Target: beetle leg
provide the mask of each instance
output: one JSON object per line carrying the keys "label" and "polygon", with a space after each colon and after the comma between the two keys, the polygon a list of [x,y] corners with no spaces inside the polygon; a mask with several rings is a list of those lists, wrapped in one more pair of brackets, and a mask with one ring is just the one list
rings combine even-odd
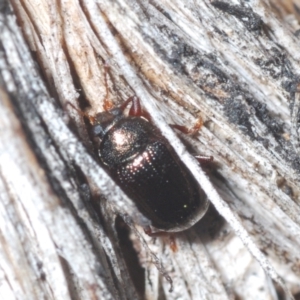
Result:
{"label": "beetle leg", "polygon": [[160,231],[158,232],[152,232],[152,231],[150,226],[144,228],[144,231],[148,236],[153,237],[169,237],[170,247],[173,252],[177,252],[178,248],[176,242],[175,236],[169,232]]}
{"label": "beetle leg", "polygon": [[198,132],[201,128],[203,124],[203,122],[201,118],[199,118],[193,126],[194,127],[189,128],[185,126],[174,124],[170,124],[170,128],[171,127],[180,131],[185,134],[192,135]]}
{"label": "beetle leg", "polygon": [[160,235],[161,232],[152,232],[152,230],[150,226],[145,227],[143,228],[145,233],[149,236],[151,237],[155,237]]}
{"label": "beetle leg", "polygon": [[195,156],[195,157],[201,165],[204,165],[213,161],[214,157],[213,159],[213,156],[206,156],[199,155]]}
{"label": "beetle leg", "polygon": [[121,110],[124,110],[129,103],[130,101],[132,104],[129,111],[129,116],[142,117],[143,117],[149,121],[151,120],[150,116],[147,112],[142,110],[139,98],[137,96],[133,96],[129,98],[120,106]]}
{"label": "beetle leg", "polygon": [[[139,100],[136,96],[132,96],[128,98],[125,102],[121,104],[119,108],[123,111],[124,111],[130,102],[132,102],[132,106],[134,106],[134,102],[138,101],[139,104]],[[132,107],[131,106],[130,110],[131,112]],[[130,114],[130,112],[129,113],[130,115],[134,115],[135,114]],[[135,98],[138,100],[133,99]]]}
{"label": "beetle leg", "polygon": [[161,231],[156,232],[152,232],[152,230],[150,226],[145,227],[143,228],[145,233],[149,236],[152,237],[158,237],[170,235],[170,233],[169,232]]}
{"label": "beetle leg", "polygon": [[[192,128],[189,128],[185,126],[174,124],[170,124],[170,127],[179,130],[185,134],[192,135],[198,132],[201,128],[203,124],[203,122],[201,118],[199,118]],[[204,165],[208,163],[213,161],[213,156],[207,156],[197,155],[195,157],[201,165]]]}
{"label": "beetle leg", "polygon": [[170,247],[173,252],[177,252],[178,250],[177,243],[176,245],[176,240],[174,235],[170,235],[169,237],[170,241]]}
{"label": "beetle leg", "polygon": [[140,101],[138,97],[136,96],[134,96],[128,99],[131,99],[132,103],[131,107],[129,111],[129,115],[132,116],[138,116],[136,117],[142,116],[143,113],[141,107]]}

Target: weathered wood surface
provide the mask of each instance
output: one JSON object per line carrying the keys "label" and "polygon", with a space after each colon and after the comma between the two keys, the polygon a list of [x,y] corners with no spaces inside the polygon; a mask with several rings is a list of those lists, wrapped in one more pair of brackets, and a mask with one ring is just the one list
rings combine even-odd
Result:
{"label": "weathered wood surface", "polygon": [[[62,1],[11,0],[0,5],[0,218],[0,299],[254,299],[300,298],[300,206],[299,112],[300,100],[298,91],[300,54],[298,14],[300,5],[298,1],[143,1],[66,0]],[[136,93],[157,125],[204,188],[212,203],[209,213],[194,228],[175,235],[178,251],[172,251],[168,237],[152,239],[144,235],[140,225],[146,223],[133,204],[97,164],[86,121],[67,102],[93,115],[101,110],[106,92],[104,82],[104,63],[109,64],[109,97],[116,105]],[[205,124],[199,133],[191,137],[178,136],[166,124],[175,123],[191,126],[200,116]],[[214,155],[214,163],[202,171],[190,154]],[[159,272],[152,260],[164,262]],[[174,290],[170,294],[168,276],[172,277]],[[126,230],[118,214],[132,227]],[[138,257],[138,263],[128,236],[128,231]]]}

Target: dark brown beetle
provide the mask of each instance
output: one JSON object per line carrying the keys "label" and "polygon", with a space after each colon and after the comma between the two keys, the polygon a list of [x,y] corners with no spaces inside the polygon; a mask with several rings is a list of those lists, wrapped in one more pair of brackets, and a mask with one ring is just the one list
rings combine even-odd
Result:
{"label": "dark brown beetle", "polygon": [[[185,165],[181,163],[179,158],[167,141],[145,115],[141,109],[139,99],[133,96],[120,106],[98,114],[93,119],[93,134],[100,139],[98,153],[102,163],[110,175],[120,187],[135,203],[139,209],[152,223],[155,228],[164,231],[175,232],[184,230],[195,224],[205,213],[208,207],[207,197]],[[131,101],[133,103],[127,116],[124,111]]]}

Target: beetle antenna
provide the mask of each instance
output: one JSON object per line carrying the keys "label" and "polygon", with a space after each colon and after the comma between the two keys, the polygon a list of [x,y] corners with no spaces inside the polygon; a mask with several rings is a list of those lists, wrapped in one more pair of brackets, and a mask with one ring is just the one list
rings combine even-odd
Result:
{"label": "beetle antenna", "polygon": [[108,61],[105,61],[104,64],[104,81],[106,92],[103,104],[103,107],[105,111],[109,110],[113,107],[113,103],[109,100],[109,92],[108,81],[107,76],[108,78],[108,72],[110,67]]}

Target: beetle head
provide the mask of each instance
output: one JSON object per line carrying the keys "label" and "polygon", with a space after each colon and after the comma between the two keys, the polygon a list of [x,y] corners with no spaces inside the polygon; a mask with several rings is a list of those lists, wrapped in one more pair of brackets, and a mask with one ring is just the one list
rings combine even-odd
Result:
{"label": "beetle head", "polygon": [[119,108],[114,108],[110,110],[103,112],[100,113],[95,116],[95,121],[92,128],[93,134],[101,139],[102,139],[105,134],[109,131],[120,118],[122,118],[123,112],[123,110]]}

